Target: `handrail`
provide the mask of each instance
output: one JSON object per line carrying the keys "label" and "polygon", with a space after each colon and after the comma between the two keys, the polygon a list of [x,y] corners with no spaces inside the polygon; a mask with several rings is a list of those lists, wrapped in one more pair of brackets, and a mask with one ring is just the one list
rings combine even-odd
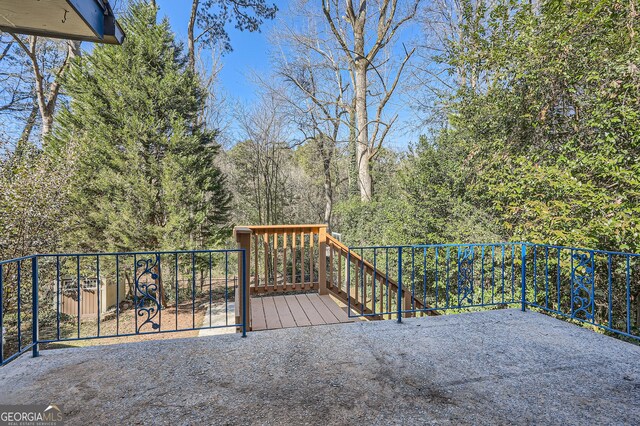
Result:
{"label": "handrail", "polygon": [[271,231],[284,230],[294,231],[295,230],[301,231],[306,230],[318,230],[321,228],[327,228],[327,224],[306,224],[302,225],[250,225],[238,226],[235,228],[246,228],[250,229],[255,233],[263,233]]}
{"label": "handrail", "polygon": [[[380,270],[368,261],[364,259],[344,244],[331,236],[327,235],[327,243],[330,249],[337,250],[344,256],[349,258],[352,265],[365,270],[365,274],[375,276],[381,285],[386,285],[389,291],[397,294],[399,288],[397,281],[388,276],[388,274]],[[345,302],[359,310],[365,315],[374,317],[371,319],[378,319],[382,316],[376,314],[383,310],[376,310],[373,306],[373,299],[371,309],[366,304],[366,296],[364,306],[358,295],[358,284],[354,289],[354,295],[349,294],[341,288],[335,288],[333,280],[333,253],[330,251],[330,264],[329,273],[330,277],[328,287],[331,292]],[[421,310],[425,308],[423,302],[409,293],[405,291],[403,304],[405,310],[410,310],[414,308]],[[356,282],[358,278],[356,275]]]}

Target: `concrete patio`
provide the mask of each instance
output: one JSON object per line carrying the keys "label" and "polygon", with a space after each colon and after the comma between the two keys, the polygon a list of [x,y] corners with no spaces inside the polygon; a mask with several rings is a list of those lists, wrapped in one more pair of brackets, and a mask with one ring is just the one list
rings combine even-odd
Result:
{"label": "concrete patio", "polygon": [[0,370],[0,404],[53,403],[61,406],[69,424],[368,424],[637,424],[640,413],[640,348],[538,313],[509,310],[407,319],[401,325],[393,321],[364,322],[253,332],[244,340],[238,334],[134,343],[98,347],[44,351],[39,359],[24,356]]}

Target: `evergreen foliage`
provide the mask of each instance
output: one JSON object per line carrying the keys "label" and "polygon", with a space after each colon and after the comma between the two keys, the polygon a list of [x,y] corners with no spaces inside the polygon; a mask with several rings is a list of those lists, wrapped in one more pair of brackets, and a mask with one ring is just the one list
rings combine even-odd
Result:
{"label": "evergreen foliage", "polygon": [[345,234],[354,236],[355,243],[473,242],[503,240],[529,241],[638,252],[640,248],[640,83],[638,36],[640,22],[636,2],[617,0],[550,0],[539,2],[501,0],[489,6],[487,2],[466,0],[460,2],[463,14],[457,39],[448,39],[446,53],[435,57],[458,82],[455,90],[439,97],[448,118],[431,142],[423,138],[413,155],[403,161],[398,187],[369,208],[352,201],[338,209],[347,215]]}
{"label": "evergreen foliage", "polygon": [[73,228],[66,236],[69,246],[84,250],[138,250],[163,248],[188,249],[210,247],[220,242],[228,232],[227,222],[230,197],[225,186],[225,179],[215,163],[219,148],[215,139],[217,134],[195,124],[197,115],[204,104],[204,94],[197,77],[188,71],[181,46],[176,42],[166,19],[156,25],[154,9],[146,4],[134,4],[122,22],[127,36],[123,46],[98,45],[90,53],[77,60],[66,76],[64,83],[71,104],[60,113],[58,129],[48,147],[57,153],[63,147],[74,146],[78,159],[71,197],[71,213],[75,222]]}

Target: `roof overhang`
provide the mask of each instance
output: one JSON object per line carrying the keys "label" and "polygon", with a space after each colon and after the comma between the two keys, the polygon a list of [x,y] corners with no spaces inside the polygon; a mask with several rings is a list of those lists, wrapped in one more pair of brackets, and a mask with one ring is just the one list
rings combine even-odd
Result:
{"label": "roof overhang", "polygon": [[119,25],[107,0],[1,0],[0,5],[0,30],[9,32],[47,37],[115,44],[121,44],[124,39],[124,33]]}

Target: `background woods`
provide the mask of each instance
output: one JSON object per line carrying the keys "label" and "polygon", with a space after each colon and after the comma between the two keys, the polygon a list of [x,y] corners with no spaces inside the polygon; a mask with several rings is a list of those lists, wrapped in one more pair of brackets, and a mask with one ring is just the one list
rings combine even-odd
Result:
{"label": "background woods", "polygon": [[[0,138],[2,152],[0,176],[0,250],[3,258],[47,251],[212,248],[230,244],[229,231],[234,224],[326,223],[348,243],[433,243],[519,240],[630,251],[640,251],[640,129],[639,10],[637,1],[608,0],[593,1],[439,0],[427,2],[302,0],[289,3],[192,1],[183,38],[163,12],[164,2],[125,2],[118,4],[127,36],[123,46],[95,46],[1,33],[0,38]],[[253,73],[254,99],[241,102],[225,91],[218,76],[237,32],[229,26],[254,33],[267,27],[269,71]]]}

